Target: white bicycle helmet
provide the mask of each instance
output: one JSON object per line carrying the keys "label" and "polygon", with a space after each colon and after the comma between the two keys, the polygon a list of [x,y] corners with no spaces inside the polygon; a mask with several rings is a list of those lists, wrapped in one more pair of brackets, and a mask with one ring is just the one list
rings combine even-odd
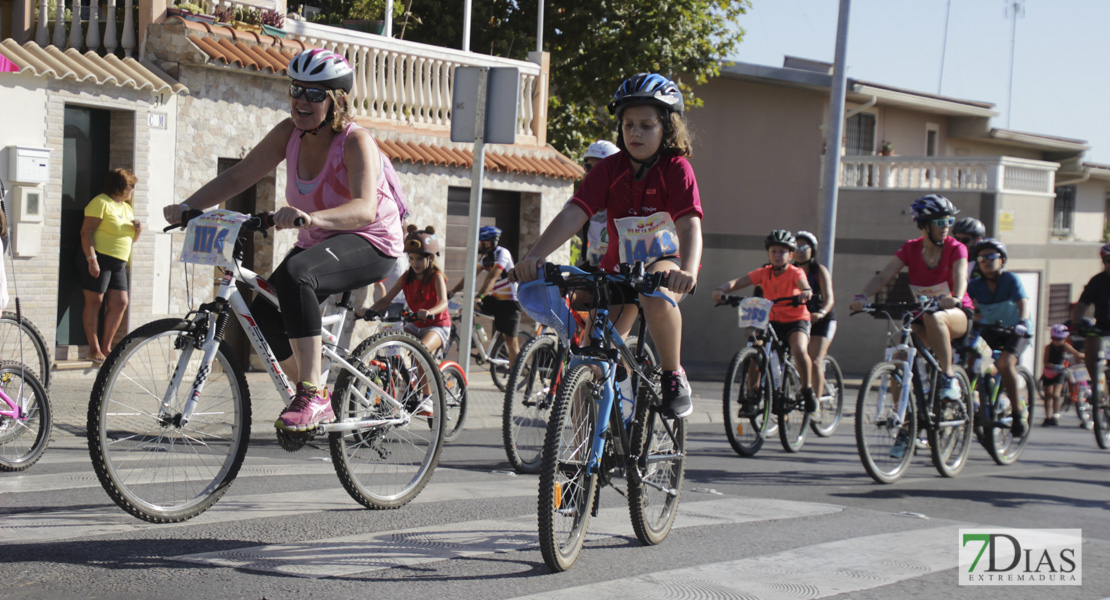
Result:
{"label": "white bicycle helmet", "polygon": [[619,148],[613,143],[606,140],[598,140],[591,144],[587,149],[583,157],[583,160],[591,158],[603,159],[619,152]]}
{"label": "white bicycle helmet", "polygon": [[353,70],[343,56],[322,48],[312,48],[304,51],[294,57],[288,65],[288,73],[293,80],[317,85],[323,88],[342,90],[349,93],[353,87]]}

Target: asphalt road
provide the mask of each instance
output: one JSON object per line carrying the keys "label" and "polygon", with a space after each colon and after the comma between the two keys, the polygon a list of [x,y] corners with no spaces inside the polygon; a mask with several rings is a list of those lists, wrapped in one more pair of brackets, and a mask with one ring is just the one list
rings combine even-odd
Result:
{"label": "asphalt road", "polygon": [[[622,597],[633,598],[1102,598],[1110,594],[1110,500],[1109,452],[1097,450],[1091,432],[1079,429],[1072,415],[1058,428],[1037,428],[1025,456],[1016,466],[997,467],[979,445],[958,479],[940,478],[925,453],[919,454],[905,479],[894,485],[875,485],[860,466],[849,419],[831,439],[810,438],[800,453],[788,454],[773,440],[754,459],[735,456],[717,422],[717,383],[700,382],[679,520],[668,538],[658,547],[641,547],[629,525],[626,499],[606,488],[584,550],[572,571],[549,574],[535,544],[536,477],[511,474],[494,424],[497,393],[476,376],[475,402],[489,404],[457,442],[447,447],[430,486],[410,505],[395,511],[369,511],[352,501],[339,484],[326,451],[310,448],[291,454],[279,449],[269,425],[279,407],[264,377],[250,375],[256,421],[246,463],[230,492],[207,513],[180,525],[150,525],[125,514],[113,504],[94,477],[84,440],[84,405],[92,378],[69,375],[58,379],[51,391],[58,417],[53,444],[40,462],[24,473],[0,473],[0,571],[5,599],[97,598],[410,598]],[[1082,528],[1082,586],[959,586],[959,528]]]}

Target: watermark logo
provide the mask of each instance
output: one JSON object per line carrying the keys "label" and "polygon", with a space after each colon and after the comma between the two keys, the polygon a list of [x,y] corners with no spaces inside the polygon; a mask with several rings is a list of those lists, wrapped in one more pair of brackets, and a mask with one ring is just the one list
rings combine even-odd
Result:
{"label": "watermark logo", "polygon": [[1082,538],[1080,529],[1021,529],[983,528],[983,529],[959,529],[959,585],[1082,585]]}

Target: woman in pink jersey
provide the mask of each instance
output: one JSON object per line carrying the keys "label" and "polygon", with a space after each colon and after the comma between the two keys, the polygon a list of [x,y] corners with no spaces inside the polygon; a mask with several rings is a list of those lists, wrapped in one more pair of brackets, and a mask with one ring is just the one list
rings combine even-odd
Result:
{"label": "woman in pink jersey", "polygon": [[165,219],[179,223],[184,212],[216,206],[250,187],[286,161],[287,168],[286,204],[274,213],[278,229],[293,228],[298,219],[304,219],[295,247],[268,279],[276,289],[282,312],[263,300],[256,300],[251,309],[284,371],[298,384],[295,399],[274,424],[281,429],[304,432],[335,419],[327,391],[320,379],[321,331],[320,302],[328,296],[372,284],[384,278],[403,249],[400,207],[383,172],[391,167],[369,132],[353,123],[353,112],[348,97],[353,85],[353,71],[342,56],[323,49],[308,49],[291,60],[288,69],[292,82],[289,89],[291,116],[274,127],[245,158],[201,188],[183,203],[164,207]]}
{"label": "woman in pink jersey", "polygon": [[917,334],[925,339],[944,372],[941,390],[942,398],[959,400],[960,390],[953,376],[952,351],[952,340],[966,335],[974,310],[972,302],[966,291],[968,276],[968,248],[949,235],[958,210],[946,197],[932,194],[916,199],[911,206],[912,217],[923,234],[920,238],[907,241],[896,253],[894,258],[865,287],[850,306],[853,311],[858,310],[870,301],[870,297],[882,289],[904,268],[908,268],[910,288],[915,298],[925,297],[938,300],[939,309],[922,317],[923,324],[914,324]]}
{"label": "woman in pink jersey", "polygon": [[[598,268],[614,272],[619,263],[643,262],[650,272],[668,271],[668,288],[661,290],[677,302],[695,288],[702,249],[700,196],[692,168],[687,159],[692,154],[689,134],[682,116],[683,96],[675,83],[657,74],[640,73],[623,82],[608,107],[619,123],[617,144],[621,152],[603,159],[590,170],[578,191],[513,270],[515,279],[522,282],[533,281],[546,257],[579,231],[596,212],[607,209],[608,249]],[[689,384],[681,365],[681,312],[663,298],[640,296],[639,300],[660,358],[664,416],[684,418],[693,412]],[[630,331],[637,314],[630,302],[636,293],[628,286],[616,286],[616,292],[629,300],[624,309],[614,306],[610,315],[621,316],[616,327],[623,337]]]}

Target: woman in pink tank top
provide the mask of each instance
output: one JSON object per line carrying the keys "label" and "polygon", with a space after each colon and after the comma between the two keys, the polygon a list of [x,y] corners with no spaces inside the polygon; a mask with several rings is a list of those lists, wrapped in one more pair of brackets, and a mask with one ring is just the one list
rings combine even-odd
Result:
{"label": "woman in pink tank top", "polygon": [[294,228],[298,219],[303,219],[296,245],[268,279],[276,289],[282,312],[265,300],[256,299],[251,310],[284,371],[297,383],[296,397],[275,423],[276,428],[304,432],[335,419],[324,383],[320,381],[321,319],[319,304],[328,296],[372,284],[384,278],[402,251],[402,205],[384,173],[393,169],[369,132],[353,123],[353,113],[348,97],[353,85],[353,70],[342,56],[323,49],[309,49],[291,59],[288,69],[292,82],[289,89],[291,115],[273,128],[243,160],[211,181],[182,203],[164,207],[164,217],[171,223],[180,221],[182,213],[216,206],[255,184],[285,161],[287,165],[286,205],[274,212],[277,229]]}

